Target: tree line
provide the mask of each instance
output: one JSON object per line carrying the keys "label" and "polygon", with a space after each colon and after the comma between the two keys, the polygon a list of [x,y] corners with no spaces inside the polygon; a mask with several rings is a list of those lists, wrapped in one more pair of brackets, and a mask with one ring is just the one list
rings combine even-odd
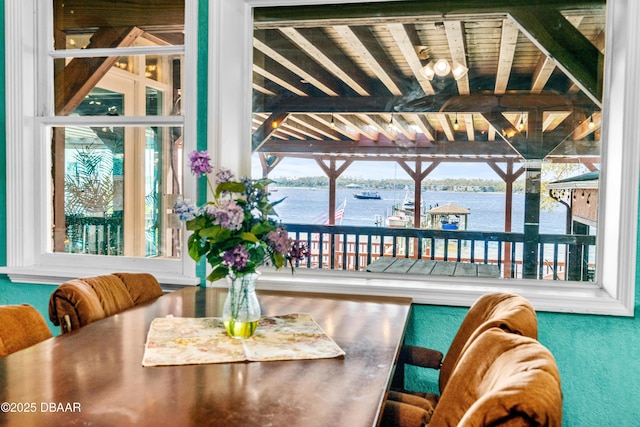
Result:
{"label": "tree line", "polygon": [[[506,183],[500,180],[493,180],[469,178],[445,178],[443,179],[427,179],[422,182],[422,189],[426,191],[457,191],[480,192],[506,192]],[[414,182],[409,179],[363,179],[345,178],[336,180],[336,184],[338,188],[360,188],[364,190],[401,190],[409,188],[413,188]],[[273,178],[275,186],[282,187],[296,187],[325,188],[329,186],[329,179],[324,176],[317,176],[313,177],[279,178]],[[513,188],[514,193],[524,193],[524,183],[521,179],[514,183]]]}

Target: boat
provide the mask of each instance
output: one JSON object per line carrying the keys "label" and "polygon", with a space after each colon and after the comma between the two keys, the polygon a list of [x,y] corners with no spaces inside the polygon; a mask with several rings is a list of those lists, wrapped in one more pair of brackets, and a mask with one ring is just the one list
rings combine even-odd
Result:
{"label": "boat", "polygon": [[353,197],[356,199],[380,200],[381,198],[380,194],[377,192],[366,191],[362,191],[362,192],[354,194]]}
{"label": "boat", "polygon": [[411,223],[411,219],[407,217],[402,215],[389,215],[386,219],[386,226],[392,228],[398,228],[396,227],[405,228],[409,228]]}
{"label": "boat", "polygon": [[414,210],[415,206],[415,202],[414,199],[406,199],[403,201],[402,208],[402,209],[410,211]]}

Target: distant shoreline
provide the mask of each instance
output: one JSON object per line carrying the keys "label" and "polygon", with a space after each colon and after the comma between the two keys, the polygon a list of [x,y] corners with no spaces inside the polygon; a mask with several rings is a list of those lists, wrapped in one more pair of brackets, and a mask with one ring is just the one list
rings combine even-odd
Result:
{"label": "distant shoreline", "polygon": [[[422,191],[443,191],[481,193],[506,193],[506,182],[499,180],[476,179],[466,178],[448,178],[444,179],[432,180],[427,179],[422,182]],[[337,181],[337,188],[358,191],[378,191],[382,190],[413,191],[414,181],[406,179],[362,179],[344,178]],[[274,182],[273,187],[329,189],[329,181],[327,177],[321,176],[316,177],[278,178],[271,178]],[[522,179],[513,183],[513,193],[524,193],[524,183]]]}
{"label": "distant shoreline", "polygon": [[[441,188],[423,187],[422,192],[440,192],[471,193],[484,193],[505,194],[505,189],[481,188]],[[336,189],[345,190],[351,190],[355,193],[362,191],[394,190],[397,191],[409,191],[413,192],[413,188],[407,188],[403,186],[394,188],[392,187],[348,187],[345,185],[337,185]],[[329,190],[329,186],[297,185],[281,185],[277,182],[271,185],[276,193],[278,188],[300,189]],[[521,194],[524,192],[514,189],[513,194]]]}

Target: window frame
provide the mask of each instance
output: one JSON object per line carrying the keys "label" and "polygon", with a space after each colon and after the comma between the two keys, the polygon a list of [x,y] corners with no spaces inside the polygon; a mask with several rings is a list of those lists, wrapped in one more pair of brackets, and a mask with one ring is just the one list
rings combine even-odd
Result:
{"label": "window frame", "polygon": [[[562,282],[562,289],[555,283],[524,279],[478,279],[472,283],[451,277],[433,277],[417,279],[392,275],[341,271],[298,270],[292,278],[290,271],[275,272],[263,268],[260,287],[265,289],[412,297],[415,303],[468,306],[483,293],[497,291],[517,292],[529,298],[537,309],[548,311],[633,316],[635,295],[640,145],[635,140],[640,133],[640,123],[631,119],[638,116],[638,105],[634,100],[640,99],[640,83],[633,77],[640,69],[640,62],[636,47],[640,34],[633,18],[640,17],[640,5],[629,0],[607,0],[607,40],[604,89],[603,141],[622,141],[621,144],[602,144],[602,174],[600,182],[599,229],[597,256],[599,267],[595,283]],[[322,5],[333,3],[381,2],[386,0],[352,0],[343,2],[316,0],[219,0],[209,4],[209,90],[208,99],[209,147],[217,166],[224,166],[244,175],[250,174],[251,140],[246,130],[251,128],[252,12],[255,7]]]}
{"label": "window frame", "polygon": [[[182,126],[185,152],[196,148],[197,64],[198,0],[185,0],[185,47],[133,48],[136,54],[159,53],[184,53],[184,92],[183,116],[169,117],[55,117],[49,110],[53,93],[52,84],[46,79],[38,78],[38,69],[50,76],[53,72],[53,57],[76,56],[100,56],[114,51],[101,49],[47,52],[52,34],[52,2],[44,3],[37,0],[5,0],[6,69],[5,74],[7,115],[6,145],[7,251],[6,267],[0,268],[14,282],[45,284],[56,284],[75,277],[108,273],[115,271],[142,271],[154,274],[162,284],[191,285],[200,283],[193,260],[186,256],[181,259],[126,257],[57,253],[50,252],[51,210],[39,208],[51,205],[50,150],[46,141],[47,127],[66,125],[81,125],[92,124],[116,126]],[[196,180],[190,176],[184,176],[183,197],[196,199]],[[131,54],[132,49],[122,48],[123,54]],[[182,243],[186,248],[186,235]]]}

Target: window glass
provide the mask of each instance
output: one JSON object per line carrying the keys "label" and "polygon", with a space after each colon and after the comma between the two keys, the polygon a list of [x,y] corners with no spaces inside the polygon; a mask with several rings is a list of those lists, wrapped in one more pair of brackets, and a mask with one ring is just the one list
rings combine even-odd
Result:
{"label": "window glass", "polygon": [[[54,227],[54,252],[153,257],[162,256],[177,257],[179,247],[174,240],[178,239],[181,225],[173,216],[164,213],[174,204],[176,196],[167,195],[167,188],[180,179],[178,175],[171,173],[175,168],[175,162],[180,161],[170,149],[172,136],[180,130],[169,127],[86,127],[71,126],[52,128],[52,134],[64,142],[64,174],[59,178],[62,183],[60,197],[54,197],[54,225],[64,224],[64,227]],[[133,158],[141,157],[140,167],[126,167],[126,153]]]}
{"label": "window glass", "polygon": [[[184,0],[177,0],[149,6],[147,1],[133,1],[111,5],[101,2],[54,0],[53,5],[54,51],[50,53],[53,65],[50,83],[53,89],[53,111],[59,125],[48,127],[52,154],[53,252],[153,258],[180,256],[181,228],[170,211],[182,190],[182,126],[162,124],[181,114],[184,53],[171,47],[184,45]],[[136,118],[138,125],[127,123],[128,118]]]}
{"label": "window glass", "polygon": [[458,5],[450,11],[431,10],[428,2],[390,2],[371,4],[254,8],[253,61],[253,175],[273,178],[272,199],[285,199],[276,207],[281,220],[310,244],[312,255],[305,266],[316,269],[368,270],[382,258],[406,258],[434,262],[447,261],[478,276],[487,264],[503,278],[594,282],[597,269],[596,260],[606,17],[606,2],[586,7],[539,6],[498,9],[494,4],[467,10]]}

